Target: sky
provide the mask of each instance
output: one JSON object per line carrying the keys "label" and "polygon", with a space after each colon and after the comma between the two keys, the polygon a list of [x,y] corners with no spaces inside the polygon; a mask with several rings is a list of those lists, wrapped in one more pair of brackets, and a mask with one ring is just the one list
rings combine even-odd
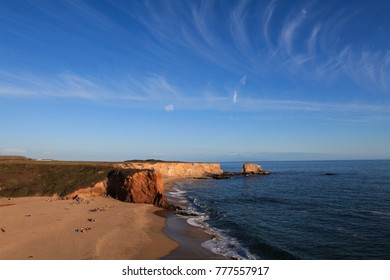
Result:
{"label": "sky", "polygon": [[0,5],[0,154],[67,160],[88,160],[119,161],[133,159],[155,159],[197,161],[376,159],[390,159],[390,4],[388,0],[356,1],[260,1],[170,1],[166,0],[136,1],[43,1],[1,0]]}

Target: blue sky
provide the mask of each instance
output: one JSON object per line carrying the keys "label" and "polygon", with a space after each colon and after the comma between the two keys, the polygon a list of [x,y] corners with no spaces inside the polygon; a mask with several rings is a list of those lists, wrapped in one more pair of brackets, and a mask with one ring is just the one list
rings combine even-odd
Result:
{"label": "blue sky", "polygon": [[384,1],[173,1],[4,1],[0,2],[0,154],[16,154],[30,157],[75,160],[124,160],[138,158],[208,161],[242,160],[347,159],[369,159],[390,158],[390,1]]}

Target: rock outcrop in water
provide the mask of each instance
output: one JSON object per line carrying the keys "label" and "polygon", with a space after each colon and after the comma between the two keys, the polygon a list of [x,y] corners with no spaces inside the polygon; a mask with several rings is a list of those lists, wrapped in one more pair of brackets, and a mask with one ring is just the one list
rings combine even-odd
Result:
{"label": "rock outcrop in water", "polygon": [[229,179],[234,176],[243,175],[268,175],[272,173],[270,172],[265,170],[259,165],[254,164],[250,163],[245,163],[242,168],[241,172],[223,172],[219,174],[212,174],[208,176],[212,178],[218,180]]}
{"label": "rock outcrop in water", "polygon": [[262,166],[255,164],[249,163],[245,163],[243,166],[241,173],[247,175],[266,175],[271,174],[269,171],[263,170]]}

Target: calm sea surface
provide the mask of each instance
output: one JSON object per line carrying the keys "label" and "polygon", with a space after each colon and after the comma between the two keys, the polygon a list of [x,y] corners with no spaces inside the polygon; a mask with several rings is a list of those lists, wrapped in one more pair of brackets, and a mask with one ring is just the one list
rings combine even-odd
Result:
{"label": "calm sea surface", "polygon": [[[257,162],[274,174],[266,176],[237,176],[227,180],[200,180],[189,183],[179,183],[170,195],[187,202],[189,210],[199,215],[187,221],[191,224],[202,227],[214,236],[212,240],[205,242],[203,246],[219,254],[234,258],[253,259],[390,259],[390,161],[281,161],[276,162]],[[221,163],[222,169],[226,171],[240,171],[243,163]]]}

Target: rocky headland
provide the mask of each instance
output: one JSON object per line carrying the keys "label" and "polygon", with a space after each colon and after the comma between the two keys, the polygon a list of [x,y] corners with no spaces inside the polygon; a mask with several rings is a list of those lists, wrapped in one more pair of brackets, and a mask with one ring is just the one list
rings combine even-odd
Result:
{"label": "rocky headland", "polygon": [[219,163],[166,162],[160,161],[133,161],[116,163],[98,162],[69,162],[33,160],[22,158],[7,157],[0,159],[0,196],[8,197],[46,195],[53,195],[69,199],[84,197],[108,196],[125,202],[151,204],[161,208],[174,209],[173,205],[169,204],[164,193],[164,178],[205,178],[226,179],[239,175],[262,175],[271,174],[259,165],[248,163],[244,164],[241,172],[224,172],[221,168]]}

